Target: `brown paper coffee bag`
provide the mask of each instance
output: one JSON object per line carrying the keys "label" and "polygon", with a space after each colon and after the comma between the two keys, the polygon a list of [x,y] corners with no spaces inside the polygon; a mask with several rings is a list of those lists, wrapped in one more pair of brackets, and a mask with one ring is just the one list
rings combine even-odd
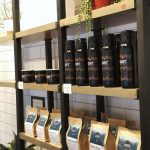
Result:
{"label": "brown paper coffee bag", "polygon": [[48,135],[48,126],[49,112],[47,110],[41,109],[40,110],[40,116],[39,120],[37,124],[36,130],[37,134],[37,138],[41,139],[39,140],[48,141],[49,140]]}
{"label": "brown paper coffee bag", "polygon": [[28,111],[26,119],[24,124],[25,126],[25,133],[29,135],[30,136],[35,137],[36,135],[36,124],[38,117],[38,112],[37,108],[29,108]]}
{"label": "brown paper coffee bag", "polygon": [[50,113],[51,123],[49,127],[49,133],[50,143],[56,145],[61,146],[61,126],[62,128],[61,123],[61,114],[59,113]]}
{"label": "brown paper coffee bag", "polygon": [[91,150],[106,150],[106,143],[108,135],[109,129],[109,125],[108,123],[104,123],[93,121],[91,123],[91,127],[90,131],[89,140],[90,143],[89,148]]}
{"label": "brown paper coffee bag", "polygon": [[79,140],[82,127],[82,119],[78,118],[69,117],[69,125],[68,130],[66,134],[66,138],[68,149],[69,150],[81,150],[80,144]]}
{"label": "brown paper coffee bag", "polygon": [[130,130],[122,127],[119,127],[118,132],[116,143],[116,150],[141,150],[141,132],[139,131]]}

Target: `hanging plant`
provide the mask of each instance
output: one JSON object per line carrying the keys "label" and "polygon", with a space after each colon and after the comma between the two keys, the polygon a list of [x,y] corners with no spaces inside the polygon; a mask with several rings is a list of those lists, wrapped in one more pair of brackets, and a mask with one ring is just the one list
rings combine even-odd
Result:
{"label": "hanging plant", "polygon": [[[78,24],[80,25],[82,21],[85,21],[86,25],[86,33],[87,31],[90,35],[90,33],[92,29],[92,20],[91,22],[92,18],[92,0],[82,0],[80,10],[78,16]],[[80,36],[80,32],[79,30],[78,37],[79,39]]]}

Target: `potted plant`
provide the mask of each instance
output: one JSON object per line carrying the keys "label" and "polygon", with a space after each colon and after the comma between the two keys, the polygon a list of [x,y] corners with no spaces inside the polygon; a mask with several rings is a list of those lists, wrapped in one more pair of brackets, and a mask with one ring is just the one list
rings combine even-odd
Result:
{"label": "potted plant", "polygon": [[93,9],[97,9],[103,7],[110,5],[112,2],[112,0],[93,0]]}
{"label": "potted plant", "polygon": [[1,24],[0,22],[1,26],[1,27],[5,28],[7,31],[13,31],[13,16],[12,9],[12,5],[11,1],[10,1],[3,0],[1,4],[0,5],[0,12],[1,18],[0,16],[1,20]]}
{"label": "potted plant", "polygon": [[[109,5],[112,3],[112,0],[81,0],[81,5],[78,16],[78,23],[80,26],[81,22],[81,21],[85,21],[86,25],[86,32],[90,33],[92,30],[92,20],[91,22],[92,18],[92,10],[95,9]],[[80,31],[78,34],[78,39],[80,35]],[[119,0],[114,0],[117,1],[121,1]]]}
{"label": "potted plant", "polygon": [[[2,144],[0,144],[0,150],[17,150],[16,145],[17,140],[17,136],[14,132],[14,139],[10,142],[7,144],[10,146],[6,146]],[[29,145],[29,146],[24,149],[26,150],[36,150],[34,149],[35,145],[33,144]]]}

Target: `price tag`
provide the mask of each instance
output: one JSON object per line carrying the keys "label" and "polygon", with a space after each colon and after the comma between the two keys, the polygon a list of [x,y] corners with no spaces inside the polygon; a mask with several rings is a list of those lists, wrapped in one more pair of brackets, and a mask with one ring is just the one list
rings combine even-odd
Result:
{"label": "price tag", "polygon": [[23,82],[19,81],[18,84],[18,89],[23,89]]}
{"label": "price tag", "polygon": [[72,85],[70,84],[63,84],[63,93],[68,94],[72,94]]}

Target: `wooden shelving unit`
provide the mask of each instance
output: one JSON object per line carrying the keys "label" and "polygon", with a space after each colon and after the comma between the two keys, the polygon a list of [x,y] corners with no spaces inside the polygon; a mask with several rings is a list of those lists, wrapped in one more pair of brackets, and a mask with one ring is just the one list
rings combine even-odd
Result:
{"label": "wooden shelving unit", "polygon": [[61,150],[61,146],[54,145],[47,142],[42,141],[36,138],[31,137],[22,132],[22,133],[19,134],[20,139],[21,139],[28,142],[32,143],[43,148],[45,148],[51,150]]}
{"label": "wooden shelving unit", "polygon": [[[132,89],[112,88],[81,86],[82,87],[74,86],[72,88],[72,93],[89,94],[96,95],[96,107],[97,121],[101,121],[100,114],[101,112],[105,112],[104,96],[109,96],[122,97],[134,99],[139,99],[140,109],[141,127],[142,147],[141,149],[145,150],[150,149],[150,141],[149,143],[150,136],[150,132],[149,128],[150,124],[149,118],[150,118],[149,108],[150,104],[150,85],[149,78],[150,70],[148,67],[150,64],[149,58],[150,54],[149,48],[150,46],[149,38],[150,40],[150,32],[149,27],[150,19],[149,6],[150,4],[148,0],[122,0],[121,2],[117,3],[92,11],[92,15],[94,27],[96,29],[102,27],[98,24],[96,24],[97,18],[104,17],[109,15],[116,14],[121,15],[123,11],[124,13],[129,12],[127,15],[133,10],[136,14],[137,32],[138,57],[139,83],[139,89]],[[73,25],[78,23],[78,15],[66,18],[65,1],[57,0],[57,5],[58,25],[57,27],[57,23],[52,23],[24,31],[20,31],[20,23],[19,16],[20,18],[19,4],[19,0],[13,0],[13,11],[14,29],[15,35],[14,42],[15,58],[15,62],[16,84],[21,80],[22,59],[21,51],[21,38],[27,36],[32,35],[38,33],[45,32],[50,30],[57,29],[58,33],[59,64],[60,72],[59,77],[60,81],[60,85],[64,85],[64,52],[65,42],[67,38],[67,30],[66,26]],[[17,135],[21,137],[17,139],[17,149],[24,150],[24,140],[35,144],[51,150],[56,149],[61,149],[61,148],[28,136],[23,133],[24,127],[23,93],[21,89],[16,89],[17,120]],[[61,108],[62,130],[62,150],[67,149],[66,140],[66,132],[68,128],[69,104],[69,94],[64,94],[60,89]],[[45,84],[43,85],[39,84],[32,83],[34,84],[24,84],[24,89],[47,90],[47,95],[48,110],[51,112],[54,105],[54,100],[53,91],[59,91],[59,85],[53,85],[53,86]],[[52,53],[51,44],[51,39],[45,39],[46,53],[46,69],[52,68],[52,58],[51,51]],[[0,85],[6,86],[6,82],[0,82]],[[113,19],[110,21],[114,21]]]}
{"label": "wooden shelving unit", "polygon": [[[134,9],[135,7],[135,1],[133,0],[124,0],[124,1],[117,3],[101,8],[97,9],[92,11],[92,16],[93,20],[95,18],[97,18],[113,14],[121,12],[128,10]],[[78,15],[77,15],[63,19],[60,20],[60,25],[61,27],[66,26],[72,25],[78,23]]]}
{"label": "wooden shelving unit", "polygon": [[0,87],[5,87],[16,88],[16,82],[14,81],[0,81]]}
{"label": "wooden shelving unit", "polygon": [[54,23],[51,23],[37,27],[22,31],[18,32],[17,31],[15,35],[17,39],[18,38],[19,38],[31,35],[39,33],[44,32],[51,30],[53,30],[57,28],[57,22],[52,22]]}
{"label": "wooden shelving unit", "polygon": [[82,86],[81,86],[72,86],[72,93],[85,94],[94,95],[105,96],[120,97],[135,99],[139,98],[138,97],[138,90],[137,88],[133,89],[124,89],[120,87],[111,88],[99,87]]}
{"label": "wooden shelving unit", "polygon": [[29,83],[23,83],[23,87],[24,89],[37,90],[43,90],[48,91],[59,92],[60,91],[59,88],[60,90],[59,86],[60,88],[59,84],[51,84],[53,85],[47,84],[43,84]]}
{"label": "wooden shelving unit", "polygon": [[11,34],[6,36],[0,37],[0,43],[5,43],[9,41],[13,40],[13,34]]}

